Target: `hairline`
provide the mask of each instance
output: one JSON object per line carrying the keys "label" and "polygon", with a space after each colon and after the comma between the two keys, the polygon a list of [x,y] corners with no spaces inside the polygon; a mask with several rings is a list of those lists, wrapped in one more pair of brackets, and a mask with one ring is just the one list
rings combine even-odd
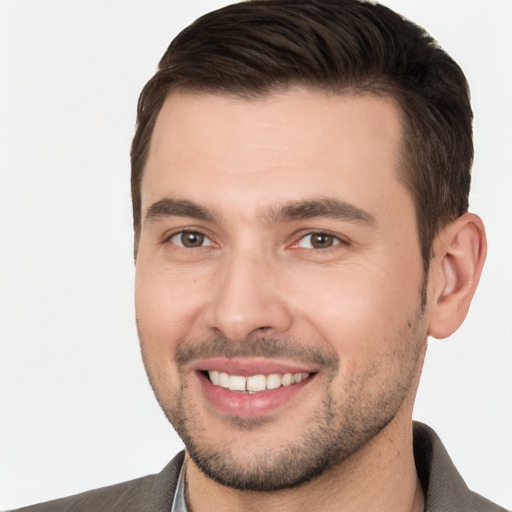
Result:
{"label": "hairline", "polygon": [[[420,232],[420,215],[417,202],[414,194],[415,190],[409,175],[412,171],[411,166],[411,138],[413,137],[409,119],[401,102],[398,88],[386,76],[375,76],[366,79],[357,84],[338,87],[298,80],[271,84],[264,88],[260,89],[224,87],[220,86],[211,87],[204,84],[190,81],[182,84],[169,84],[166,93],[162,95],[163,100],[146,127],[151,133],[146,149],[144,163],[138,176],[137,192],[139,200],[138,222],[134,227],[135,234],[134,255],[136,259],[143,219],[141,196],[142,183],[145,173],[156,124],[163,107],[170,96],[176,93],[204,96],[209,95],[229,98],[251,102],[263,101],[279,94],[285,94],[293,90],[301,90],[319,93],[328,96],[370,96],[390,101],[396,107],[401,127],[397,150],[398,159],[395,177],[407,189],[413,203],[416,217],[416,228],[417,240],[423,255],[427,248],[424,248]],[[428,260],[424,259],[424,272],[428,271]]]}

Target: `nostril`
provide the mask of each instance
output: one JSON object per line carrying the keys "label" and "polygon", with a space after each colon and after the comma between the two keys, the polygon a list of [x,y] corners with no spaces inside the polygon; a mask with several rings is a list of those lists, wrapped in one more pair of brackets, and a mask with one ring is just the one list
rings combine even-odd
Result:
{"label": "nostril", "polygon": [[272,329],[271,326],[263,326],[261,327],[255,328],[253,332],[256,332],[263,333],[267,332]]}

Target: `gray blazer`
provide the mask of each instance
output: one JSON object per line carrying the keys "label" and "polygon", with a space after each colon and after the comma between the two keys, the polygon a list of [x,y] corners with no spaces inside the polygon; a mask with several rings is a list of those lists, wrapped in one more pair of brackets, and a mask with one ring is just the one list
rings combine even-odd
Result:
{"label": "gray blazer", "polygon": [[[19,509],[20,512],[169,512],[176,488],[179,474],[184,457],[184,452],[180,452],[159,474],[149,476],[107,487],[82,493],[77,495]],[[453,464],[439,438],[431,428],[415,421],[414,426],[414,453],[419,478],[422,484],[426,500],[425,512],[507,512],[505,509],[470,491]]]}

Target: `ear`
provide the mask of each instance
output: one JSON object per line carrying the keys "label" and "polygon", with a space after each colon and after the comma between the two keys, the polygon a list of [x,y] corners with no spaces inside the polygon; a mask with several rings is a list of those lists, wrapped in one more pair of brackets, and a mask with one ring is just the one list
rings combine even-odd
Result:
{"label": "ear", "polygon": [[444,338],[456,331],[465,319],[472,299],[479,281],[486,255],[487,247],[485,231],[483,223],[479,217],[468,212],[451,223],[436,237],[434,244],[434,256],[431,262],[429,274],[430,301],[429,306],[429,334],[436,338]]}

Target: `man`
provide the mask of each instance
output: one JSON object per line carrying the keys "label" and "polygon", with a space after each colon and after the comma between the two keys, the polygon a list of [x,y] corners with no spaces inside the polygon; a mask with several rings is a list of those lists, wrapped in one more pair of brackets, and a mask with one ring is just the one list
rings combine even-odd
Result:
{"label": "man", "polygon": [[482,220],[467,211],[472,157],[471,114],[466,81],[459,67],[422,30],[379,5],[348,0],[306,2],[269,0],[235,5],[203,17],[176,38],[140,97],[137,129],[132,148],[132,185],[135,237],[137,322],[145,366],[159,403],[186,444],[186,454],[180,454],[158,475],[41,505],[31,510],[429,510],[504,510],[467,490],[436,435],[425,425],[412,425],[412,410],[429,334],[440,339],[453,333],[464,320],[485,259],[486,245]]}

